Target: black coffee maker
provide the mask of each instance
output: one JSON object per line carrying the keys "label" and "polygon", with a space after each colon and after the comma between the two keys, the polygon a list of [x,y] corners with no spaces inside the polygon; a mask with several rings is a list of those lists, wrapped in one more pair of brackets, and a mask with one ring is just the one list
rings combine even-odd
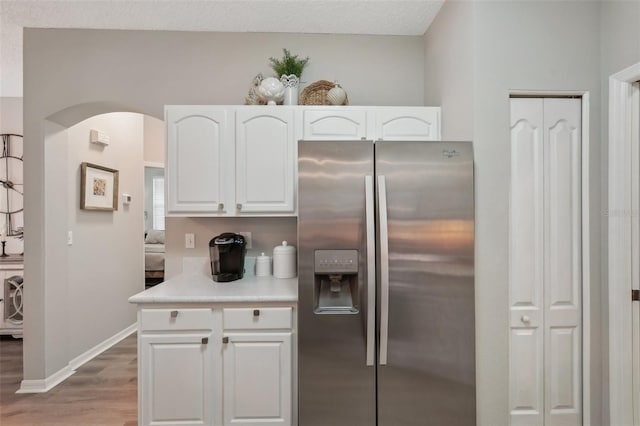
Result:
{"label": "black coffee maker", "polygon": [[211,267],[213,280],[217,282],[227,282],[237,280],[243,278],[244,268],[244,262],[246,251],[246,241],[242,235],[233,233],[224,233],[211,239],[209,243]]}

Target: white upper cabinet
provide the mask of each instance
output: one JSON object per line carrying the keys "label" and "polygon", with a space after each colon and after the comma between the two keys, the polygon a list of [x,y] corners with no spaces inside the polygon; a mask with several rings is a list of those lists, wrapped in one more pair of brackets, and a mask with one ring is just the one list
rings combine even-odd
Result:
{"label": "white upper cabinet", "polygon": [[225,209],[226,194],[225,181],[229,172],[225,168],[230,146],[233,142],[233,130],[228,121],[234,112],[211,106],[172,106],[166,108],[167,139],[166,164],[167,213],[189,214],[214,213],[222,213]]}
{"label": "white upper cabinet", "polygon": [[334,107],[313,107],[304,107],[303,114],[303,140],[358,140],[362,139],[375,140],[440,140],[441,136],[440,123],[440,107],[346,107],[342,106]]}
{"label": "white upper cabinet", "polygon": [[276,107],[259,107],[255,108],[239,109],[236,114],[236,206],[237,214],[246,213],[294,213],[295,150],[294,129],[294,111],[288,108]]}
{"label": "white upper cabinet", "polygon": [[367,135],[367,112],[363,109],[351,109],[345,110],[344,107],[322,108],[312,108],[303,110],[303,139],[308,140],[355,140],[366,139]]}
{"label": "white upper cabinet", "polygon": [[259,106],[165,106],[167,131],[166,170],[166,216],[280,216],[295,215],[296,199],[297,139],[315,140],[440,140],[440,107]]}
{"label": "white upper cabinet", "polygon": [[440,107],[390,107],[388,108],[378,108],[372,111],[375,116],[375,139],[412,141],[415,140],[441,140],[440,121]]}

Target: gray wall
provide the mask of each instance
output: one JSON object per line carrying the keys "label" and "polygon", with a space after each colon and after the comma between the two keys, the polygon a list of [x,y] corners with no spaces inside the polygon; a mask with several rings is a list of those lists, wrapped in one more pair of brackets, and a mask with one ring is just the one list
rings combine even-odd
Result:
{"label": "gray wall", "polygon": [[147,115],[143,117],[144,123],[144,159],[145,163],[154,163],[154,165],[164,165],[165,161],[165,142],[166,138],[165,133],[164,121],[158,119]]}
{"label": "gray wall", "polygon": [[[339,80],[348,93],[351,104],[372,105],[424,105],[424,50],[422,37],[354,36],[298,34],[217,33],[131,31],[24,29],[24,105],[25,115],[26,201],[29,206],[25,219],[29,232],[26,236],[25,280],[30,283],[25,295],[26,309],[31,313],[25,322],[25,379],[43,379],[65,367],[68,360],[58,346],[67,332],[66,323],[54,314],[55,306],[46,295],[67,289],[58,266],[49,260],[66,251],[66,221],[55,220],[56,199],[40,195],[55,191],[51,183],[57,180],[55,167],[46,167],[52,161],[45,146],[45,129],[55,126],[47,121],[68,127],[96,114],[117,111],[141,112],[162,119],[164,104],[238,104],[243,102],[252,79],[258,71],[269,75],[268,57],[281,55],[283,47],[312,59],[301,80],[306,84],[320,79]],[[183,229],[190,226],[187,219],[178,219],[167,224],[179,231],[166,233],[169,243],[182,247]],[[265,248],[275,244],[281,235],[291,235],[295,225],[285,223],[274,228],[276,235],[264,239]],[[196,236],[198,242],[211,235],[212,231],[204,230]],[[168,264],[173,253],[168,249]]]}
{"label": "gray wall", "polygon": [[600,199],[600,109],[599,4],[595,2],[480,2],[475,4],[474,55],[474,135],[476,159],[476,263],[478,390],[479,425],[490,426],[508,423],[508,293],[508,226],[510,159],[509,90],[588,90],[591,96],[590,119],[590,202],[591,266],[591,390],[592,394],[591,425],[603,424],[600,403],[603,397],[601,380],[602,364],[601,316],[600,239],[601,206]]}
{"label": "gray wall", "polygon": [[23,99],[19,97],[0,97],[0,133],[13,133],[22,134],[23,130]]}
{"label": "gray wall", "polygon": [[[68,189],[66,212],[68,230],[73,231],[73,245],[66,247],[67,263],[67,297],[55,308],[66,313],[68,317],[68,358],[72,359],[136,322],[136,309],[126,301],[132,295],[144,290],[143,256],[143,171],[141,166],[143,161],[143,115],[127,113],[112,113],[92,117],[68,129],[67,134],[67,145],[68,157],[65,176]],[[114,212],[80,210],[80,164],[84,161],[116,169],[119,173],[119,193],[129,193],[133,201],[128,205],[124,205],[118,196],[118,210]],[[110,144],[104,148],[88,143],[90,129],[98,129],[111,137]]]}
{"label": "gray wall", "polygon": [[473,130],[473,66],[474,52],[473,33],[474,23],[473,8],[471,2],[455,1],[446,1],[444,5],[424,36],[425,54],[425,105],[442,106],[442,140],[472,140]]}

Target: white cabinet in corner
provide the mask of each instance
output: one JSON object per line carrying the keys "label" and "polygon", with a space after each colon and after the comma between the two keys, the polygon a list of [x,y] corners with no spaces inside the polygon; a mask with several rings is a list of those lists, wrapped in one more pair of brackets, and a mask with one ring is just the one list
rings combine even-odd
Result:
{"label": "white cabinet in corner", "polygon": [[213,106],[183,105],[179,106],[166,106],[165,113],[167,130],[166,169],[167,215],[214,215],[223,214],[229,207],[228,178],[233,172],[233,167],[229,165],[229,159],[233,159],[233,127],[229,122],[233,120],[233,111]]}
{"label": "white cabinet in corner", "polygon": [[236,176],[235,189],[237,214],[250,213],[294,213],[294,199],[295,161],[294,110],[290,108],[276,107],[248,107],[236,110]]}

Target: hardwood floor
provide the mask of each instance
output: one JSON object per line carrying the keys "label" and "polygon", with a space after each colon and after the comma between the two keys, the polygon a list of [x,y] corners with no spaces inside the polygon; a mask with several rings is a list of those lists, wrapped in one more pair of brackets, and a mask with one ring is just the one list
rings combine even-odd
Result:
{"label": "hardwood floor", "polygon": [[78,369],[75,374],[48,392],[40,394],[15,394],[22,379],[22,341],[13,339],[7,336],[0,336],[0,425],[5,426],[46,425],[85,426],[137,426],[137,348],[135,333]]}

